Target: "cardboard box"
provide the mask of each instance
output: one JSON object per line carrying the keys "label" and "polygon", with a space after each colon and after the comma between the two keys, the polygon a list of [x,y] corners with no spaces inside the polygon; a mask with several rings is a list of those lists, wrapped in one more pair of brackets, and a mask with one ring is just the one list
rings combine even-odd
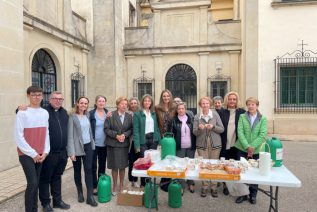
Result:
{"label": "cardboard box", "polygon": [[[124,193],[120,192],[122,193],[118,193],[117,198],[117,204],[120,205],[129,206],[142,207],[143,205],[143,199],[144,193],[143,195],[135,194]],[[128,191],[145,191],[142,189],[134,188],[132,189],[125,189]]]}

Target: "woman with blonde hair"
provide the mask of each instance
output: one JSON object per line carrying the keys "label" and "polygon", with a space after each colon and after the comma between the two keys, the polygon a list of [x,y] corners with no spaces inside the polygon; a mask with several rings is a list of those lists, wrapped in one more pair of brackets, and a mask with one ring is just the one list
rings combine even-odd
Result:
{"label": "woman with blonde hair", "polygon": [[[218,113],[214,109],[210,109],[212,105],[212,100],[208,97],[202,97],[199,101],[199,105],[201,108],[201,112],[196,115],[194,119],[193,134],[196,135],[196,143],[197,151],[199,156],[203,157],[203,159],[219,159],[221,148],[221,140],[220,133],[224,132],[224,128]],[[208,181],[202,181],[201,197],[206,197],[208,188]],[[217,182],[211,182],[211,193],[212,197],[218,197],[217,188]]]}
{"label": "woman with blonde hair", "polygon": [[116,100],[117,110],[112,112],[112,116],[106,119],[105,124],[105,130],[107,137],[106,136],[107,154],[108,158],[107,163],[107,167],[112,170],[113,185],[112,189],[114,197],[118,193],[117,182],[118,175],[119,173],[120,183],[119,192],[123,189],[124,178],[125,174],[125,168],[128,167],[128,159],[129,147],[130,143],[129,138],[132,133],[132,116],[127,112],[128,104],[128,99],[124,97],[120,97]]}
{"label": "woman with blonde hair", "polygon": [[[234,146],[237,148],[237,156],[238,158],[242,157],[247,158],[259,159],[259,153],[262,145],[267,135],[267,119],[258,111],[259,102],[255,97],[251,97],[246,100],[247,112],[241,114],[239,119],[237,132],[238,134],[238,139]],[[249,200],[251,204],[256,204],[256,200],[257,192],[258,185],[254,185],[250,184],[249,187],[250,194],[249,195]],[[247,200],[247,196],[241,196],[236,199],[236,203],[241,203],[246,200]]]}
{"label": "woman with blonde hair", "polygon": [[[238,160],[237,155],[237,149],[233,146],[236,142],[237,138],[237,133],[238,121],[241,114],[245,113],[244,109],[240,107],[240,103],[239,96],[237,92],[232,91],[228,93],[227,93],[224,98],[224,107],[221,107],[223,108],[217,110],[218,113],[222,121],[224,127],[224,131],[221,135],[222,147],[220,155],[220,157],[224,157],[227,159],[234,159]],[[228,188],[227,188],[225,183],[223,183],[223,191],[224,195],[228,195],[229,193]]]}
{"label": "woman with blonde hair", "polygon": [[237,139],[237,133],[238,121],[241,114],[245,113],[244,109],[240,107],[240,101],[239,96],[237,92],[232,91],[228,93],[227,93],[224,98],[224,107],[218,110],[217,111],[221,119],[224,126],[224,131],[221,135],[222,145],[222,149],[220,155],[220,157],[224,157],[227,159],[239,159],[237,158],[236,157],[236,149],[234,145]]}
{"label": "woman with blonde hair", "polygon": [[[105,108],[107,100],[105,96],[101,95],[97,95],[95,99],[94,109],[89,112],[89,118],[92,130],[93,137],[95,142],[95,148],[93,158],[93,167],[92,165],[93,173],[93,179],[94,195],[98,194],[97,193],[97,189],[98,179],[102,174],[105,174],[106,168],[107,149],[105,143],[106,136],[104,130],[104,124],[107,117],[108,116],[109,116],[111,112],[110,112]],[[98,170],[97,172],[97,168],[98,166]]]}
{"label": "woman with blonde hair", "polygon": [[93,196],[93,178],[92,173],[93,155],[95,147],[93,136],[89,119],[88,107],[89,99],[83,96],[78,98],[76,102],[75,109],[74,113],[70,115],[68,125],[68,140],[67,149],[68,155],[71,159],[73,163],[74,173],[74,178],[78,193],[78,202],[84,202],[84,198],[83,194],[81,178],[81,167],[83,162],[85,176],[85,180],[87,191],[87,198],[86,203],[96,208],[97,204]]}

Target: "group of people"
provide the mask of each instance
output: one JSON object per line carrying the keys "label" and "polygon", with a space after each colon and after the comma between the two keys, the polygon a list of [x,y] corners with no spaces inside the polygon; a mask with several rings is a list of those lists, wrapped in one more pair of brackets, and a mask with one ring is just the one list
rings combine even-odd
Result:
{"label": "group of people", "polygon": [[[140,101],[136,98],[119,97],[116,101],[117,110],[111,112],[106,109],[106,97],[98,95],[95,100],[94,109],[88,112],[89,98],[82,96],[76,102],[74,110],[69,116],[62,106],[63,98],[61,92],[53,92],[49,99],[49,105],[45,110],[40,107],[43,93],[41,89],[35,86],[30,86],[26,92],[31,104],[26,108],[21,108],[17,114],[15,132],[20,162],[24,170],[27,180],[27,187],[25,195],[25,201],[26,211],[37,211],[37,191],[39,187],[39,195],[44,211],[53,211],[54,207],[64,209],[71,207],[62,200],[61,191],[61,178],[67,162],[67,155],[73,162],[75,184],[77,188],[78,202],[84,202],[85,198],[83,192],[81,178],[81,168],[83,163],[87,193],[86,203],[94,207],[98,205],[93,196],[97,194],[98,178],[105,173],[107,161],[107,168],[112,170],[112,196],[123,190],[125,170],[128,166],[128,177],[133,187],[137,185],[138,178],[131,175],[133,164],[139,157],[144,157],[145,150],[152,149],[157,149],[161,139],[166,132],[173,132],[176,143],[176,156],[194,158],[197,149],[198,156],[204,159],[218,159],[222,157],[236,159],[241,157],[257,159],[259,155],[260,147],[267,134],[267,120],[258,110],[259,102],[256,98],[251,97],[246,100],[247,111],[240,106],[239,95],[235,92],[229,92],[224,98],[224,103],[220,98],[220,105],[208,97],[203,97],[199,100],[200,112],[195,115],[186,108],[186,103],[179,98],[173,99],[172,93],[166,89],[161,92],[159,104],[155,106],[152,96],[148,94],[144,95]],[[217,182],[202,181],[201,196],[206,198],[210,182],[211,195],[217,198]],[[256,204],[257,185],[249,185],[250,192],[249,200],[252,204]],[[191,193],[195,192],[194,181],[187,181],[188,188]],[[236,198],[236,203],[240,203],[248,199],[246,195]],[[223,183],[223,193],[228,196],[229,192],[225,183]],[[162,188],[170,179],[161,179]],[[140,186],[145,186],[145,178],[140,178]],[[53,209],[51,206],[50,193],[53,199]]]}

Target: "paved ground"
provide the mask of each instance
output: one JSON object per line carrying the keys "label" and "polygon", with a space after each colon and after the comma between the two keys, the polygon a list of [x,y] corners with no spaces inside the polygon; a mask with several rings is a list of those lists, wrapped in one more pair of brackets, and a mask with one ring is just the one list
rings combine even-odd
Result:
{"label": "paved ground", "polygon": [[[280,211],[295,212],[310,212],[317,211],[316,203],[317,199],[317,156],[316,152],[317,148],[317,142],[292,142],[288,141],[284,143],[284,163],[302,182],[302,188],[281,188],[279,206]],[[230,196],[225,196],[219,192],[219,198],[212,198],[210,194],[205,198],[201,198],[199,194],[199,184],[197,181],[196,192],[192,194],[186,191],[183,198],[183,206],[179,209],[172,209],[167,206],[167,193],[159,191],[159,211],[214,211],[218,212],[255,211],[268,211],[269,198],[260,192],[258,196],[256,206],[246,202],[239,205],[234,203],[234,198]],[[6,211],[11,212],[20,211],[24,211],[24,200],[23,191],[25,182],[23,174],[20,167],[18,167],[7,171],[0,173],[0,203],[0,211]],[[78,203],[76,200],[76,193],[73,178],[73,169],[68,169],[63,176],[63,200],[71,205],[71,209],[67,211],[110,211],[146,211],[146,208],[117,206],[115,197],[109,203],[99,204],[97,208],[93,208],[84,203]],[[4,196],[11,196],[17,193],[21,193],[4,201]],[[268,188],[263,185],[262,188]]]}

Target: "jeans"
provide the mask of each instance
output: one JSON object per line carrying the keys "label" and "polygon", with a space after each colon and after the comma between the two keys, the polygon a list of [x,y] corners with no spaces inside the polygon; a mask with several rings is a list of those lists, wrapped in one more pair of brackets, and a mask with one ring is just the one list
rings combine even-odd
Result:
{"label": "jeans", "polygon": [[84,145],[85,156],[76,156],[76,161],[73,161],[74,174],[74,178],[76,186],[81,188],[82,187],[81,176],[81,166],[82,162],[83,162],[85,177],[85,182],[87,190],[87,195],[88,197],[93,195],[93,184],[92,171],[93,151],[90,143]]}
{"label": "jeans", "polygon": [[[93,188],[97,188],[98,182],[99,177],[103,174],[105,174],[106,168],[107,149],[106,145],[105,147],[103,147],[95,146],[95,148],[93,156],[92,172],[93,178]],[[98,174],[97,171],[97,160],[98,162]]]}
{"label": "jeans", "polygon": [[33,159],[33,158],[30,157],[26,155],[21,155],[23,156],[19,156],[19,161],[21,164],[26,177],[27,182],[27,186],[25,192],[25,211],[28,212],[36,212],[38,209],[38,205],[37,207],[38,201],[38,188],[39,180],[42,164],[43,163],[35,163]]}
{"label": "jeans", "polygon": [[54,204],[58,204],[62,199],[61,190],[62,179],[62,175],[65,169],[67,162],[67,158],[68,160],[66,149],[65,151],[57,152],[52,152],[48,155],[43,163],[41,172],[40,176],[39,187],[39,198],[41,202],[42,206],[48,205],[51,201],[50,196],[50,192],[52,196]]}

